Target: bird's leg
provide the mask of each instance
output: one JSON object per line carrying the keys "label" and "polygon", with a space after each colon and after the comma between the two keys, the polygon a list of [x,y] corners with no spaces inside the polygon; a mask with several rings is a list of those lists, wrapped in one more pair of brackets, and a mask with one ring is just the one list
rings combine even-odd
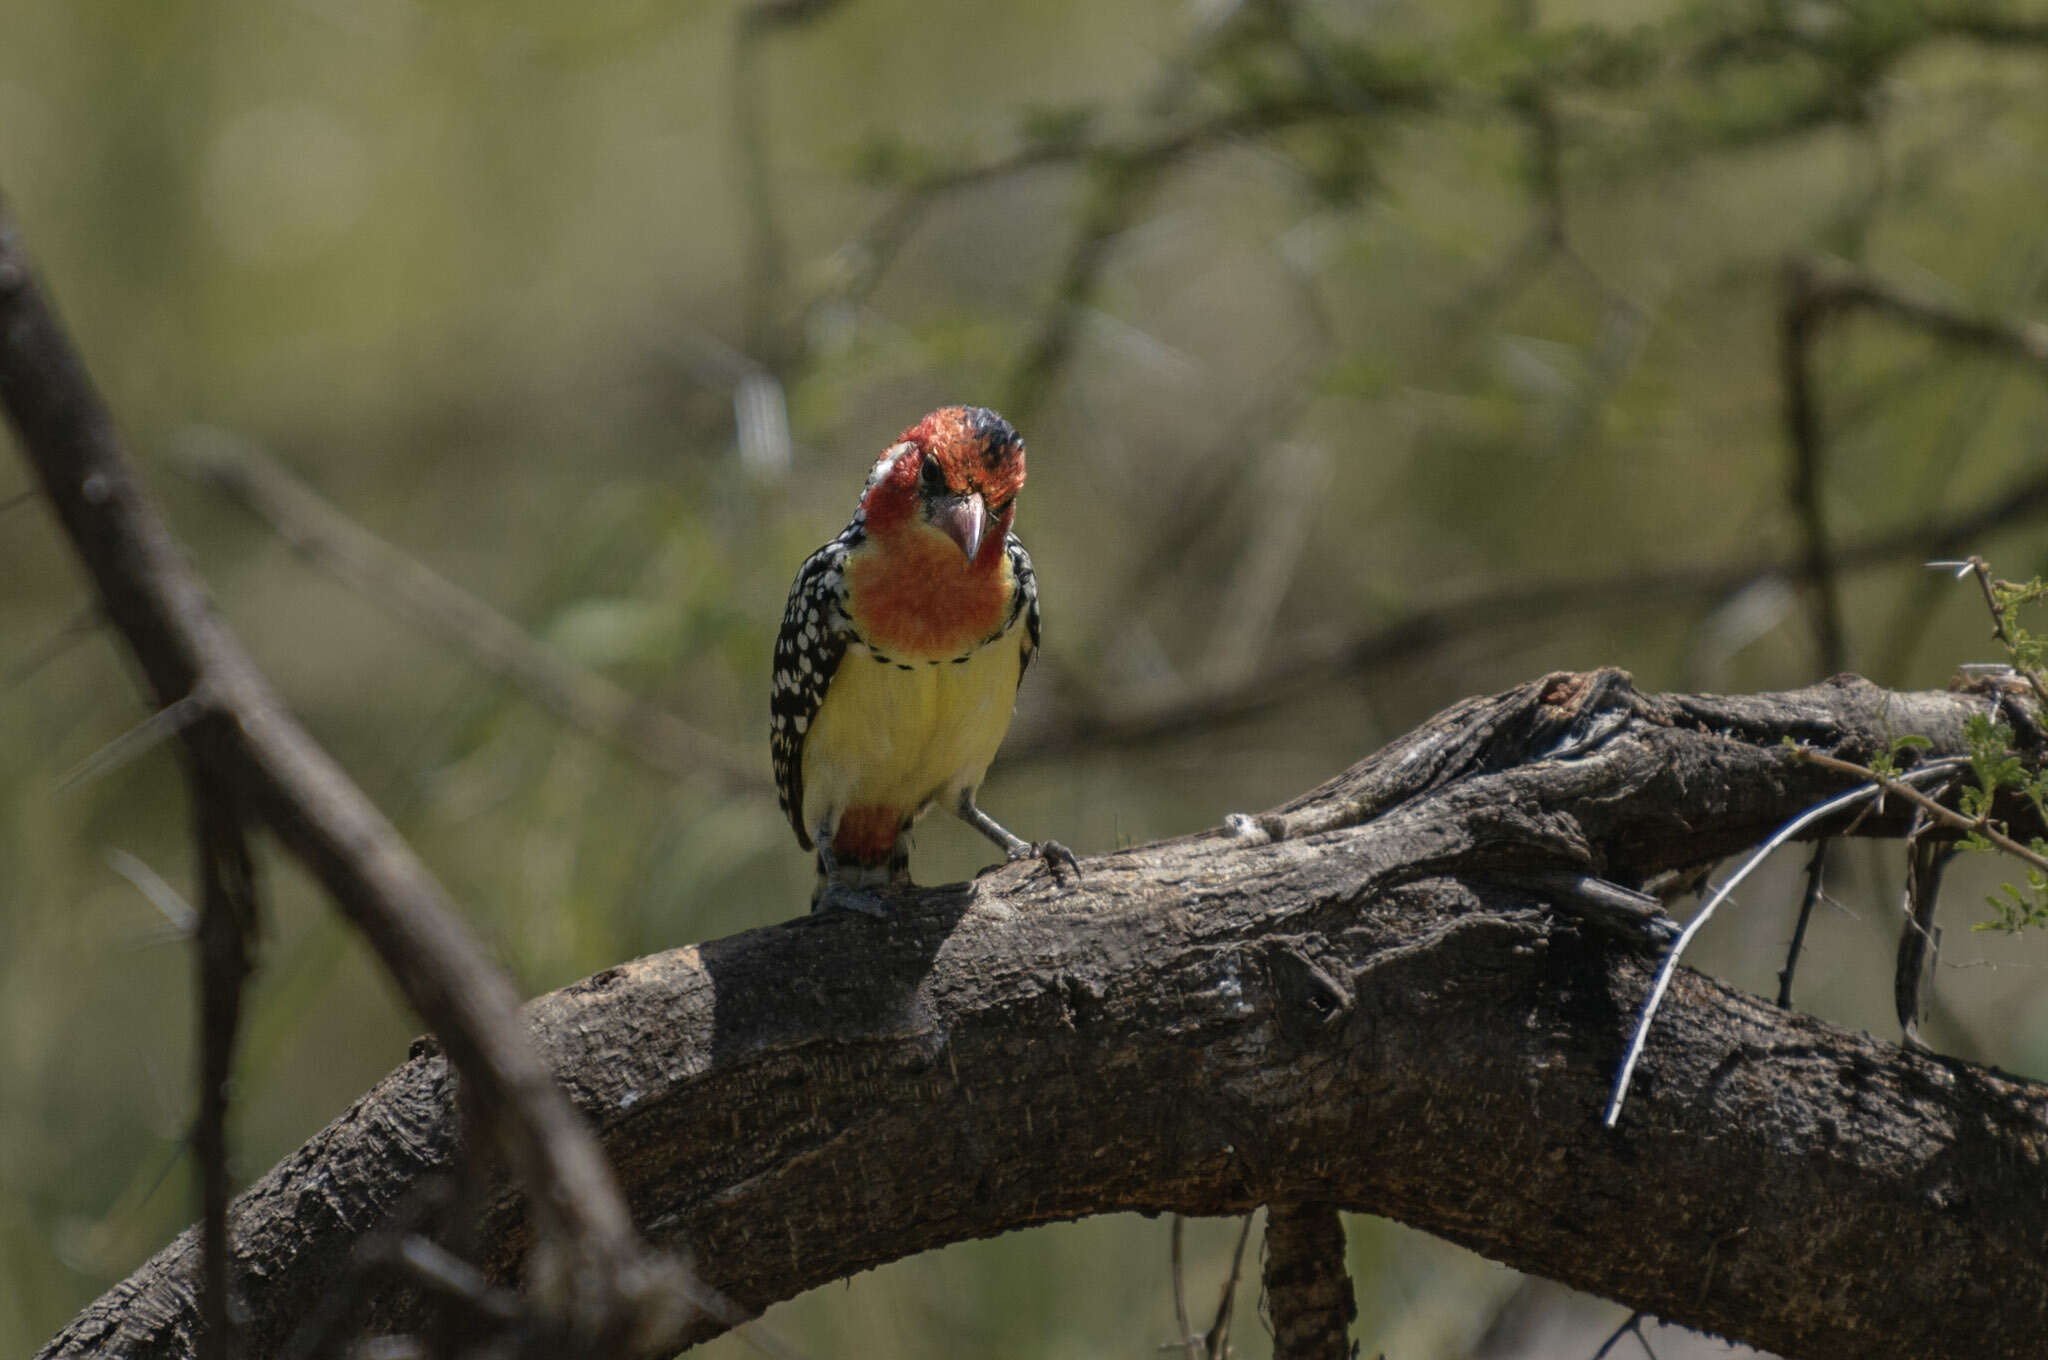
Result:
{"label": "bird's leg", "polygon": [[963,789],[955,810],[960,818],[1002,849],[1009,863],[1029,858],[1041,858],[1056,877],[1062,864],[1079,876],[1078,862],[1072,852],[1056,841],[1048,840],[1035,843],[1025,841],[1008,830],[976,805],[973,789]]}
{"label": "bird's leg", "polygon": [[891,907],[879,894],[848,881],[849,869],[840,865],[832,852],[828,825],[821,825],[814,834],[819,878],[813,895],[811,909],[813,914],[836,910],[850,910],[877,917],[890,915]]}

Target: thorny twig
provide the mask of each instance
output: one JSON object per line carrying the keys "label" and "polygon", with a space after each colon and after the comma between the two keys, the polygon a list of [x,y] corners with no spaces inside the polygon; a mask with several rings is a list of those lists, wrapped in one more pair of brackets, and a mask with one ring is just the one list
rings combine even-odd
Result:
{"label": "thorny twig", "polygon": [[[1994,638],[2012,655],[2016,653],[2017,643],[2008,627],[2007,610],[1997,597],[1997,587],[2007,584],[1993,579],[1988,562],[1981,557],[1973,556],[1968,559],[1968,565],[1979,585],[1992,618]],[[2026,679],[2038,702],[2048,711],[2048,684],[2034,667],[2016,666],[2020,674]]]}
{"label": "thorny twig", "polygon": [[1866,781],[1877,791],[1901,796],[1936,821],[1956,829],[1981,836],[1992,845],[2036,868],[2048,872],[2048,858],[1999,830],[1987,812],[1977,817],[1969,817],[1949,808],[1910,785],[1907,781],[1918,779],[1930,770],[1952,768],[1955,762],[1945,761],[1921,767],[1905,775],[1893,776],[1813,750],[1801,748],[1796,751],[1799,758],[1823,768],[1849,774]]}

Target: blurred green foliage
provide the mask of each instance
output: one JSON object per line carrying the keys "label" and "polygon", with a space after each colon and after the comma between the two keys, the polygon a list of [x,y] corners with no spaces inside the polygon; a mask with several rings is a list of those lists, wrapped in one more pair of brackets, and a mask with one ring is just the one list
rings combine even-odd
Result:
{"label": "blurred green foliage", "polygon": [[[1251,719],[1159,742],[1060,744],[1075,720],[1227,689],[1428,606],[1552,580],[1794,553],[1776,370],[1777,278],[1788,252],[1831,251],[1954,305],[2005,316],[2040,311],[2048,256],[2048,16],[1997,4],[1826,3],[1028,3],[989,7],[847,0],[797,24],[747,24],[738,5],[12,1],[0,18],[0,183],[157,492],[229,618],[298,710],[412,838],[527,990],[549,989],[623,957],[742,929],[801,911],[811,873],[772,802],[663,779],[575,732],[291,556],[273,534],[176,471],[179,442],[216,427],[275,451],[359,520],[588,664],[763,758],[768,650],[795,563],[845,521],[868,461],[894,432],[945,400],[995,403],[1023,426],[1033,461],[1020,527],[1040,567],[1049,649],[1027,684],[1013,742],[1046,754],[997,762],[984,802],[1010,825],[1087,851],[1195,829],[1291,795],[1453,700],[1559,667],[1623,664],[1647,687],[1757,689],[1816,679],[1811,620],[1786,588],[1521,616],[1307,687]],[[192,1218],[190,963],[161,912],[109,859],[123,851],[183,892],[190,870],[181,789],[167,752],[59,793],[59,777],[143,716],[130,666],[106,632],[74,629],[87,596],[51,524],[33,502],[0,515],[0,1349],[25,1353]],[[815,1354],[1143,1355],[1171,1335],[1164,1224],[1117,1218],[1017,1235],[899,1264],[775,1312],[774,1325]],[[1843,543],[1974,506],[2040,465],[2046,408],[2035,377],[1873,320],[1846,321],[1822,345],[1826,516]],[[269,918],[236,1081],[237,1174],[257,1175],[401,1059],[416,1024],[301,876],[270,854]],[[1515,1278],[1391,1224],[1351,1224],[1366,1354],[1470,1355]],[[1910,556],[1845,581],[1853,664],[1884,684],[1931,685],[1987,650],[1979,603]],[[1845,854],[1802,967],[1802,1005],[1887,1032],[1897,847]],[[1937,998],[1929,1037],[1948,1050],[2048,1076],[2039,941],[1951,937],[1946,965],[1981,970]],[[1708,932],[1700,964],[1765,989],[1798,901],[1789,865]],[[742,458],[734,394],[749,377],[787,398],[791,460]],[[964,877],[986,858],[968,832],[937,818],[919,836],[920,879]],[[1194,1308],[1206,1315],[1233,1234],[1207,1223],[1190,1239]],[[2044,569],[2037,522],[1968,544],[2020,578]],[[0,502],[27,482],[0,463]]]}

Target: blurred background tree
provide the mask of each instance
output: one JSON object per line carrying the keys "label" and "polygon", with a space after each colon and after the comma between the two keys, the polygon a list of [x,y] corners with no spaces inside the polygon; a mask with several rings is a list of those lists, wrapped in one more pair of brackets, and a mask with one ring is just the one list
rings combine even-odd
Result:
{"label": "blurred background tree", "polygon": [[[1787,257],[1836,256],[1957,313],[2013,318],[2039,308],[2048,262],[2048,13],[1996,3],[1286,3],[1282,0],[918,5],[897,0],[672,5],[11,3],[0,24],[0,179],[146,470],[230,618],[304,718],[394,816],[530,992],[637,955],[798,913],[811,876],[766,788],[767,657],[795,563],[844,522],[873,454],[922,411],[951,400],[995,404],[1024,430],[1033,460],[1020,526],[1040,567],[1048,642],[985,800],[1008,824],[1091,851],[1194,829],[1297,792],[1455,699],[1564,667],[1622,664],[1648,689],[1792,687],[1846,664],[1889,686],[1934,685],[1989,649],[1977,600],[1921,560],[1978,550],[2012,577],[2042,571],[2039,494],[1945,546],[1925,526],[1970,515],[2043,472],[2041,387],[2000,353],[1853,316],[1808,338],[1817,438],[1801,480],[1780,353]],[[166,751],[68,787],[62,777],[142,716],[117,643],[81,615],[87,592],[17,466],[0,469],[0,1348],[25,1352],[192,1218],[190,988],[177,894],[189,877],[183,803]],[[950,1249],[778,1309],[776,1329],[816,1355],[1142,1355],[1174,1334],[1164,1224],[1103,1219]],[[556,720],[446,637],[423,634],[312,566],[190,470],[226,446],[268,450],[375,532],[495,605],[557,650],[759,759],[759,785],[668,773]],[[238,1070],[235,1143],[244,1177],[299,1143],[402,1057],[417,1024],[307,883],[281,869]],[[1349,1222],[1366,1354],[1586,1356],[1622,1320],[1619,1306],[1570,1297],[1392,1224]],[[1999,865],[1959,864],[1928,1039],[1962,1056],[2048,1077],[2038,943],[1960,930]],[[1799,1005],[1888,1033],[1898,847],[1838,851],[1802,972]],[[1695,961],[1769,993],[1800,892],[1795,856],[1715,923]],[[968,831],[936,817],[919,834],[921,879],[965,877],[988,858]],[[1226,1273],[1232,1226],[1195,1224],[1188,1265],[1198,1305]],[[1818,540],[1843,570],[1827,591],[1793,568]]]}

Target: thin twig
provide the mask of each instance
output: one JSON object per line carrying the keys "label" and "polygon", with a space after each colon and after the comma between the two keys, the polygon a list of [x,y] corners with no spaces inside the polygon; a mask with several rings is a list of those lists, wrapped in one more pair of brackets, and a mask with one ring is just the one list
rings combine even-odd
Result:
{"label": "thin twig", "polygon": [[1954,762],[1945,761],[1933,766],[1923,766],[1906,775],[1895,777],[1884,775],[1868,767],[1803,748],[1797,752],[1800,758],[1823,768],[1849,774],[1871,782],[1885,793],[1896,793],[1947,826],[1980,836],[1999,849],[2038,869],[2048,872],[2048,858],[1999,830],[1986,814],[1978,818],[1967,817],[1908,785],[1906,781],[1918,778],[1930,768],[1951,767]]}
{"label": "thin twig", "polygon": [[198,915],[184,898],[146,862],[125,850],[110,848],[106,856],[109,867],[135,887],[166,918],[170,928],[168,938],[187,939],[195,933]]}
{"label": "thin twig", "polygon": [[1214,1319],[1204,1339],[1208,1360],[1227,1360],[1230,1330],[1233,1321],[1236,1292],[1241,1276],[1242,1263],[1252,1227],[1253,1215],[1245,1214],[1233,1253],[1229,1273],[1222,1287]]}
{"label": "thin twig", "polygon": [[78,785],[111,773],[177,735],[206,714],[207,702],[201,693],[195,692],[166,705],[59,776],[55,786],[58,792],[65,792]]}
{"label": "thin twig", "polygon": [[238,440],[188,440],[180,450],[182,460],[209,484],[227,493],[270,525],[289,546],[370,601],[412,623],[436,640],[451,641],[479,664],[572,727],[666,775],[680,779],[710,776],[734,792],[766,788],[765,762],[749,758],[600,675],[568,661],[490,605],[351,520],[271,458]]}
{"label": "thin twig", "polygon": [[1642,1329],[1642,1323],[1647,1314],[1639,1310],[1630,1314],[1605,1340],[1593,1354],[1590,1360],[1604,1360],[1624,1336],[1633,1334],[1651,1360],[1655,1360],[1655,1353]]}
{"label": "thin twig", "polygon": [[1989,564],[1983,557],[1973,556],[1968,559],[1968,566],[1979,584],[1994,625],[1994,637],[2015,659],[2015,668],[2027,681],[2044,710],[2048,712],[2048,685],[2034,668],[2017,665],[2016,643],[2008,626],[2006,608],[1997,597],[1997,586],[2005,583],[1995,581],[1991,574]]}
{"label": "thin twig", "polygon": [[1184,1255],[1183,1244],[1185,1219],[1183,1215],[1175,1213],[1171,1216],[1170,1248],[1173,1297],[1178,1335],[1187,1360],[1203,1360],[1200,1340],[1193,1331],[1187,1309],[1184,1270]]}
{"label": "thin twig", "polygon": [[1795,266],[1803,271],[1806,303],[1815,310],[1816,321],[1823,313],[1860,307],[1948,342],[1984,350],[2025,363],[2048,375],[2048,325],[2026,320],[2011,320],[1962,309],[1917,294],[1869,272],[1832,259],[1809,258]]}
{"label": "thin twig", "polygon": [[1825,838],[1816,842],[1805,872],[1805,884],[1793,934],[1787,952],[1785,963],[1778,976],[1780,982],[1775,1004],[1788,1010],[1791,1006],[1794,975],[1814,907],[1822,896],[1825,870],[1833,840]]}
{"label": "thin twig", "polygon": [[[1891,789],[1912,793],[1906,782],[1948,775],[1966,762],[1959,758],[1929,763],[1895,780],[1867,784],[1815,806],[1785,824],[1717,889],[1683,930],[1661,964],[1649,994],[1644,1003],[1602,1119],[1605,1127],[1615,1127],[1634,1071],[1644,1049],[1649,1029],[1686,947],[1711,918],[1717,908],[1769,855],[1810,825],[1858,803],[1870,801]],[[1867,776],[1871,773],[1848,765],[1849,770]]]}

